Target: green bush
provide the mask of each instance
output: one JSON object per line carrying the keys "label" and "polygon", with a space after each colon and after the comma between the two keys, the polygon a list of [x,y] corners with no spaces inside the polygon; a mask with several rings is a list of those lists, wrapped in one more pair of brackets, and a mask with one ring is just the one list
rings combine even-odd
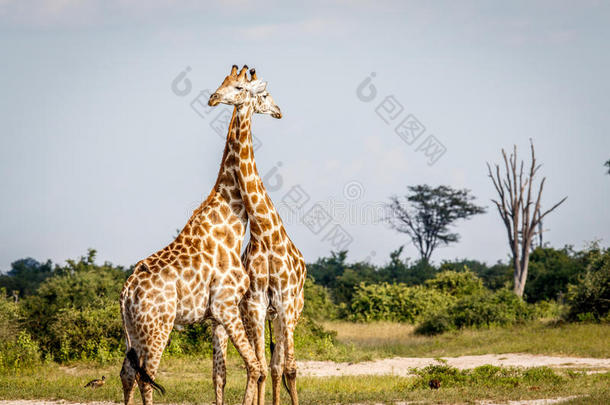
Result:
{"label": "green bush", "polygon": [[6,298],[6,292],[4,288],[0,288],[0,369],[11,369],[21,367],[27,367],[38,363],[40,359],[40,350],[37,342],[33,340],[29,334],[21,329],[21,324],[23,320],[19,310],[19,305],[11,298]]}
{"label": "green bush", "polygon": [[514,323],[533,319],[535,314],[531,307],[520,298],[510,291],[506,289],[501,289],[494,293],[486,292],[463,297],[454,306],[449,309],[449,315],[453,319],[453,323],[457,328],[470,327],[495,326],[502,326],[514,324]]}
{"label": "green bush", "polygon": [[528,275],[524,293],[527,301],[532,302],[543,300],[551,300],[558,299],[565,294],[570,283],[575,283],[580,275],[584,272],[586,265],[585,261],[586,252],[575,252],[570,245],[561,249],[557,249],[550,247],[538,247],[534,249],[530,256],[530,260],[528,268]]}
{"label": "green bush", "polygon": [[21,301],[20,306],[23,313],[25,329],[40,345],[43,352],[58,360],[67,360],[76,358],[91,357],[102,360],[111,357],[122,343],[121,334],[121,321],[118,306],[119,294],[127,275],[123,269],[106,263],[100,266],[94,264],[95,250],[90,250],[87,256],[81,258],[77,261],[68,260],[66,266],[56,268],[54,275],[46,279],[34,293]]}
{"label": "green bush", "polygon": [[442,293],[451,295],[457,297],[461,297],[474,294],[477,294],[485,290],[481,279],[478,277],[465,266],[464,267],[464,271],[452,271],[450,270],[439,273],[433,278],[427,281],[425,285]]}
{"label": "green bush", "polygon": [[416,334],[429,336],[434,335],[441,334],[449,331],[455,329],[454,323],[450,316],[446,313],[441,313],[439,314],[431,315],[425,318],[422,323],[421,322],[415,330]]}
{"label": "green bush", "polygon": [[561,318],[564,314],[566,310],[566,306],[559,303],[555,301],[540,301],[532,305],[532,308],[535,314],[534,317],[537,319],[557,319]]}
{"label": "green bush", "polygon": [[349,318],[356,321],[367,322],[381,320],[414,323],[433,313],[439,313],[451,305],[455,298],[441,292],[421,286],[410,287],[404,284],[393,284],[383,283],[367,285],[361,284],[356,288],[349,310],[351,311]]}
{"label": "green bush", "polygon": [[525,369],[514,367],[500,367],[489,365],[480,366],[470,370],[460,370],[442,362],[439,364],[433,364],[420,369],[413,370],[414,374],[418,377],[415,384],[416,387],[427,388],[430,381],[434,379],[440,381],[440,386],[445,388],[456,387],[514,387],[521,384],[538,384],[542,383],[551,384],[560,384],[564,379],[548,367],[537,367]]}
{"label": "green bush", "polygon": [[335,318],[337,314],[337,307],[333,302],[327,289],[321,285],[315,284],[313,277],[308,277],[305,283],[304,290],[305,302],[303,311],[303,315],[313,319],[322,320]]}
{"label": "green bush", "polygon": [[442,333],[450,330],[468,327],[476,327],[505,326],[533,319],[537,316],[536,308],[526,303],[520,298],[507,289],[502,289],[495,292],[485,291],[475,294],[462,297],[445,311],[429,314],[415,330],[417,334],[430,335]]}
{"label": "green bush", "polygon": [[577,284],[570,285],[568,289],[567,302],[569,309],[567,316],[568,319],[574,321],[584,321],[588,320],[595,321],[608,320],[610,307],[610,249],[603,250],[596,246],[594,246],[588,251],[587,258],[588,263],[585,274],[579,277]]}
{"label": "green bush", "polygon": [[294,339],[295,349],[309,358],[318,357],[324,357],[330,359],[335,358],[336,332],[332,331],[327,331],[323,326],[306,316],[302,316],[297,325],[294,335]]}
{"label": "green bush", "polygon": [[165,352],[170,355],[202,355],[206,356],[212,354],[212,328],[210,322],[204,322],[175,328],[172,332]]}
{"label": "green bush", "polygon": [[79,310],[72,307],[64,308],[58,311],[49,327],[48,343],[50,347],[59,348],[55,353],[58,360],[63,361],[78,359],[92,359],[100,362],[104,362],[123,355],[124,345],[122,323],[118,301],[113,303],[108,303],[100,307],[86,307]]}
{"label": "green bush", "polygon": [[31,336],[26,331],[20,331],[15,339],[6,341],[0,343],[0,369],[10,369],[30,367],[39,363],[41,356],[40,349],[36,341],[32,340]]}
{"label": "green bush", "polygon": [[4,288],[0,288],[0,343],[12,341],[17,334],[19,329],[19,323],[21,319],[18,304],[14,302],[14,300],[6,297],[6,291]]}

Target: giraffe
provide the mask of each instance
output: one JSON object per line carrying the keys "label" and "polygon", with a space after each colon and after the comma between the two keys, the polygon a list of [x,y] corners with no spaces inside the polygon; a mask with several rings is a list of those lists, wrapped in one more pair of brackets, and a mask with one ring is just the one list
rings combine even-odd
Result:
{"label": "giraffe", "polygon": [[[230,194],[239,199],[231,203],[239,213],[243,223],[246,224],[248,219],[239,190],[236,171],[239,170],[239,145],[237,142],[237,108],[234,107],[233,115],[230,122],[228,139],[225,153],[229,156],[226,175],[233,176],[233,181],[228,181],[225,186]],[[228,340],[228,336],[222,326],[216,322],[213,323],[213,382],[215,389],[216,405],[224,405],[224,388],[226,381],[226,353]],[[267,114],[275,118],[281,118],[281,112],[278,106],[274,102],[269,92],[265,90],[257,96],[254,106],[254,113]],[[266,378],[266,373],[259,378],[259,388],[257,394],[260,398],[260,388],[262,383],[263,401],[264,399],[264,381]],[[224,81],[235,81],[240,80],[233,71]],[[257,332],[251,328],[247,328],[246,331],[252,344],[253,341],[252,334]],[[250,324],[246,318],[247,314],[242,312],[242,318],[246,327]],[[267,370],[266,361],[263,354],[261,366],[264,370]]]}
{"label": "giraffe", "polygon": [[[256,392],[258,379],[266,373],[266,369],[262,368],[248,339],[240,316],[239,303],[249,287],[249,278],[239,257],[247,218],[236,184],[234,165],[237,157],[229,144],[236,141],[237,119],[235,114],[233,129],[229,133],[216,183],[206,200],[195,210],[185,226],[173,242],[161,250],[137,263],[134,271],[125,283],[120,296],[121,313],[126,337],[126,355],[121,372],[125,405],[133,405],[133,391],[137,382],[145,405],[153,403],[153,388],[165,393],[163,387],[154,381],[162,354],[174,325],[195,323],[209,317],[213,319],[215,332],[230,339],[246,363],[247,383],[243,403],[248,405],[252,403]],[[245,78],[247,66],[237,76],[237,66],[233,65],[231,76]]]}
{"label": "giraffe", "polygon": [[[242,258],[250,279],[250,286],[241,304],[242,315],[259,361],[265,366],[264,338],[265,320],[270,310],[277,314],[273,322],[277,342],[271,361],[271,368],[273,395],[273,404],[279,404],[281,379],[285,375],[292,405],[298,404],[298,397],[296,387],[296,377],[297,369],[294,354],[294,330],[304,305],[304,286],[306,275],[305,262],[302,255],[288,236],[281,219],[265,189],[256,167],[254,159],[251,130],[251,117],[258,103],[263,102],[268,97],[264,92],[267,84],[257,79],[255,70],[251,70],[252,79],[248,82],[245,78],[232,82],[224,81],[208,101],[213,106],[222,103],[236,106],[239,125],[238,137],[239,153],[239,169],[237,175],[240,191],[250,222],[250,241]],[[258,405],[264,405],[264,390],[265,378],[258,380]],[[244,88],[252,90],[247,93]]]}

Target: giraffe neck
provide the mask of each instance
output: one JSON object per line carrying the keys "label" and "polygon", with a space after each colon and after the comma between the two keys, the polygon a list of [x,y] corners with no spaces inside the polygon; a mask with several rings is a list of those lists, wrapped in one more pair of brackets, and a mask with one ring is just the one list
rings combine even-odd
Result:
{"label": "giraffe neck", "polygon": [[264,234],[271,232],[281,226],[281,220],[277,214],[260,177],[255,163],[251,129],[251,119],[254,108],[252,104],[245,104],[238,107],[238,118],[239,122],[237,138],[238,136],[239,155],[238,153],[239,167],[236,171],[241,194],[250,223],[251,233],[253,237],[258,237]]}
{"label": "giraffe neck", "polygon": [[248,218],[241,196],[237,176],[237,172],[239,169],[239,146],[237,142],[237,135],[239,123],[237,117],[237,108],[234,108],[227,135],[223,155],[216,182],[213,190],[221,195],[229,204],[232,210],[246,228]]}

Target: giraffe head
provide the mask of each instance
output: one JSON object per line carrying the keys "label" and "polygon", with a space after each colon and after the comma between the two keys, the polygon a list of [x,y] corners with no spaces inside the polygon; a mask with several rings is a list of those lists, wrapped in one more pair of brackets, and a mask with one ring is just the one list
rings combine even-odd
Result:
{"label": "giraffe head", "polygon": [[240,106],[247,103],[252,104],[255,113],[266,114],[278,119],[282,117],[281,110],[276,104],[266,88],[267,83],[257,79],[255,69],[250,70],[251,77],[249,81],[246,74],[249,68],[245,65],[238,74],[236,65],[233,65],[231,72],[224,80],[220,86],[210,97],[208,104],[213,107],[220,103],[237,106]]}

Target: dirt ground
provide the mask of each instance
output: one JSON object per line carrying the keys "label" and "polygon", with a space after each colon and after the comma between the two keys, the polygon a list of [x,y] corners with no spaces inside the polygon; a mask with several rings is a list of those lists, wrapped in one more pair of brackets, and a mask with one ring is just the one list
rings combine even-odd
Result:
{"label": "dirt ground", "polygon": [[[437,359],[429,358],[405,358],[397,357],[358,363],[338,363],[327,361],[310,361],[298,362],[298,371],[300,375],[319,377],[357,375],[386,375],[409,376],[411,368],[418,368],[437,363]],[[459,369],[470,369],[484,365],[530,367],[547,366],[557,368],[582,368],[605,369],[610,368],[610,359],[583,358],[571,357],[558,357],[524,354],[489,354],[485,355],[453,357],[442,358],[450,365]]]}

